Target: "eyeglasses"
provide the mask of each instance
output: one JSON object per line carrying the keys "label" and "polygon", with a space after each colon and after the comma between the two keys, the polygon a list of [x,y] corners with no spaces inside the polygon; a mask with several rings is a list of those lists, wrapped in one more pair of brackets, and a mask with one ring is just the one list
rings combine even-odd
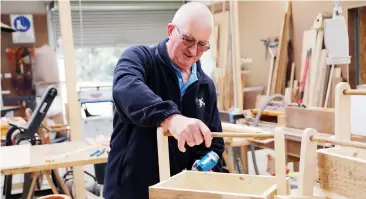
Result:
{"label": "eyeglasses", "polygon": [[206,51],[210,49],[210,45],[209,42],[203,43],[205,42],[197,42],[193,39],[187,38],[188,37],[182,34],[177,26],[175,26],[175,27],[180,35],[183,42],[186,46],[191,47],[197,44],[197,49],[201,51]]}

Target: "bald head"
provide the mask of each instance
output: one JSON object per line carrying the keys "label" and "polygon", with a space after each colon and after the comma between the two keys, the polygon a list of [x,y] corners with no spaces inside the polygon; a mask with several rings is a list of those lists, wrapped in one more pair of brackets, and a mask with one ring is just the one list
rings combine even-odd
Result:
{"label": "bald head", "polygon": [[206,5],[196,2],[190,2],[181,6],[179,10],[176,13],[172,21],[172,23],[178,26],[182,26],[188,23],[193,20],[197,23],[202,26],[207,26],[212,29],[214,25],[213,16],[211,12]]}
{"label": "bald head", "polygon": [[206,5],[196,2],[189,2],[191,3],[184,4],[176,13],[171,23],[168,24],[168,32],[169,40],[167,43],[167,47],[168,53],[171,59],[176,66],[182,70],[189,70],[193,64],[197,62],[201,56],[209,47],[209,41],[214,25],[213,16],[211,12]]}

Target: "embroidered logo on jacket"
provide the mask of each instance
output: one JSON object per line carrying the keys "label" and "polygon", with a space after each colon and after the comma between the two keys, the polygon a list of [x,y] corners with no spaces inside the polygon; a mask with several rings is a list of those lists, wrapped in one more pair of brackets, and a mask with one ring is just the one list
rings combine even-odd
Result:
{"label": "embroidered logo on jacket", "polygon": [[205,101],[204,103],[203,98],[196,98],[196,102],[198,105],[200,109],[202,106],[205,106]]}

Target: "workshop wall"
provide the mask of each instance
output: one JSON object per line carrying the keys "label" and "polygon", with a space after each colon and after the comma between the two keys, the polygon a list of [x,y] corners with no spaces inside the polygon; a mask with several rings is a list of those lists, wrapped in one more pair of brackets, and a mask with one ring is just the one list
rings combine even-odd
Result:
{"label": "workshop wall", "polygon": [[[10,69],[8,57],[6,53],[6,49],[9,48],[26,47],[30,47],[35,48],[40,47],[45,44],[49,44],[48,38],[47,19],[46,14],[33,14],[33,19],[35,35],[35,43],[31,44],[14,44],[12,41],[12,34],[5,32],[1,32],[1,72],[3,75],[11,70]],[[3,97],[15,97],[16,95],[15,89],[11,86],[10,82],[3,79],[2,84],[3,90],[10,90],[11,94]],[[1,21],[6,24],[10,26],[10,14],[1,14]],[[15,115],[20,116],[24,115],[24,109],[20,109],[19,111],[15,112]],[[19,105],[17,104],[8,104],[4,102],[4,105]]]}
{"label": "workshop wall", "polygon": [[[266,51],[268,51],[261,40],[262,39],[279,37],[280,32],[283,22],[283,18],[285,10],[286,1],[240,1],[239,7],[240,12],[239,17],[241,56],[244,57],[248,57],[253,59],[253,63],[248,65],[250,72],[245,86],[256,86],[261,85],[266,86],[267,84],[270,62],[270,54],[266,59]],[[333,5],[333,1],[292,1],[293,25],[293,46],[295,55],[296,79],[299,79],[300,73],[301,55],[303,35],[303,32],[311,27],[315,18],[319,12],[332,13]],[[354,1],[340,1],[345,17],[347,8],[351,8],[357,6],[366,5],[366,2]]]}

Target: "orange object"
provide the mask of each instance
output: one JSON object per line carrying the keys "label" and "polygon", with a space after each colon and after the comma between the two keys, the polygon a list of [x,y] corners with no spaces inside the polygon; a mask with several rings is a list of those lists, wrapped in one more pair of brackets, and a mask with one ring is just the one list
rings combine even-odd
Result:
{"label": "orange object", "polygon": [[55,195],[50,195],[41,197],[38,199],[70,199],[72,198],[66,195],[60,194],[53,194]]}
{"label": "orange object", "polygon": [[1,137],[6,136],[6,135],[8,131],[11,126],[9,124],[10,121],[15,122],[21,124],[26,124],[27,122],[21,117],[15,117],[11,118],[1,117]]}

